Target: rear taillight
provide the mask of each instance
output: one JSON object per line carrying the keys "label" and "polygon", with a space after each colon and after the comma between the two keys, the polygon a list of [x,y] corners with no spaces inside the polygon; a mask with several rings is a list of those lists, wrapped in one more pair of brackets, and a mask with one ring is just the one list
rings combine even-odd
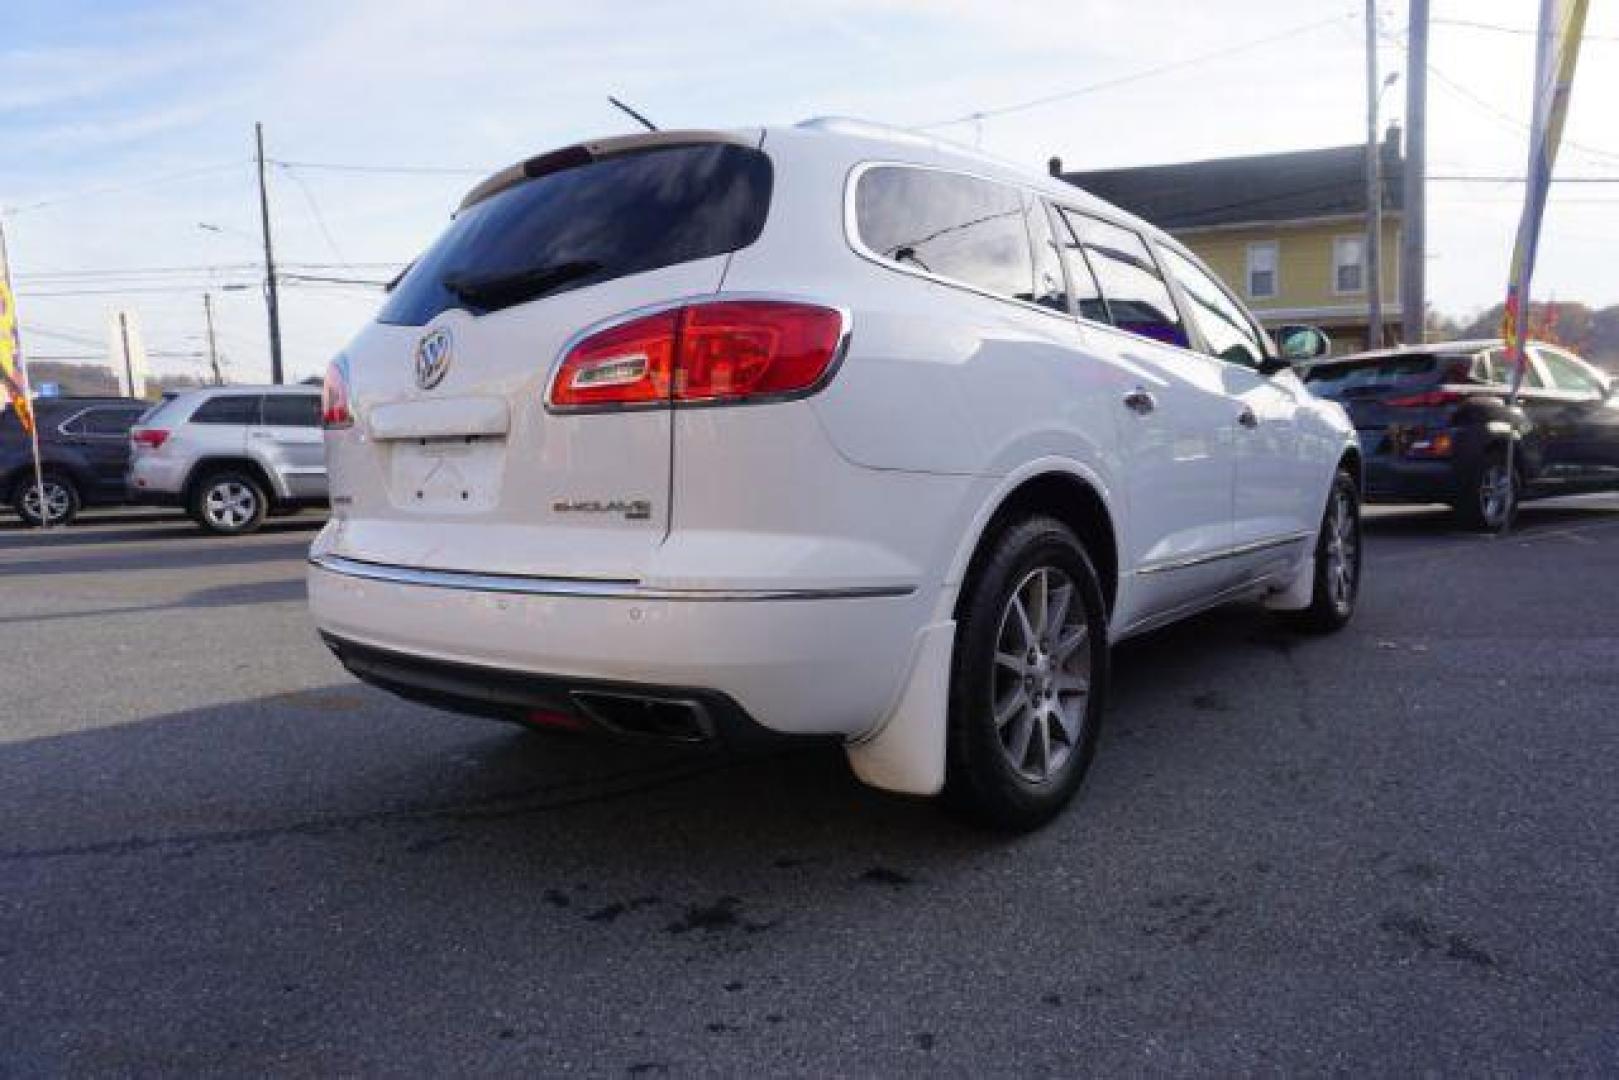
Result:
{"label": "rear taillight", "polygon": [[1407,408],[1434,408],[1459,403],[1464,397],[1453,390],[1430,390],[1425,392],[1388,398],[1384,402],[1389,406]]}
{"label": "rear taillight", "polygon": [[788,301],[742,300],[696,303],[626,322],[590,335],[570,348],[558,368],[548,396],[552,408],[570,411],[680,403],[726,403],[794,396],[814,391],[825,381],[837,357],[845,331],[845,318],[837,309]]}
{"label": "rear taillight", "polygon": [[166,429],[142,428],[131,429],[131,437],[133,445],[154,450],[163,446],[170,436],[170,432]]}
{"label": "rear taillight", "polygon": [[351,404],[347,361],[340,356],[328,365],[322,385],[321,418],[322,426],[327,429],[343,429],[351,427],[354,421]]}

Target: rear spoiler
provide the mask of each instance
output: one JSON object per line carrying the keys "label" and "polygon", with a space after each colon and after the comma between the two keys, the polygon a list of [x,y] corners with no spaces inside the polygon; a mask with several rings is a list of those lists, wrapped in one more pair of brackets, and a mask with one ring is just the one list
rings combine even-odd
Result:
{"label": "rear spoiler", "polygon": [[469,191],[457,208],[456,214],[526,180],[582,166],[608,158],[653,148],[697,145],[726,144],[747,147],[758,146],[759,136],[734,132],[699,130],[680,130],[641,133],[612,137],[576,144],[533,157],[503,169],[485,179]]}

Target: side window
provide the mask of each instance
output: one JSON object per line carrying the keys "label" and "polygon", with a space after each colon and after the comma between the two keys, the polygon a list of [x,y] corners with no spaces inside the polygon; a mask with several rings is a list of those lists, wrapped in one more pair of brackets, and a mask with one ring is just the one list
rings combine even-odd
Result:
{"label": "side window", "polygon": [[1078,240],[1062,215],[1064,211],[1054,209],[1059,248],[1067,274],[1077,313],[1082,317],[1093,321],[1105,323],[1110,321],[1097,280]]}
{"label": "side window", "polygon": [[90,410],[83,418],[85,435],[108,437],[120,437],[127,436],[131,428],[145,410],[138,408],[122,408],[110,407]]}
{"label": "side window", "polygon": [[907,166],[877,166],[860,175],[855,194],[856,228],[861,243],[880,258],[1010,298],[1030,300],[1034,276],[1021,194],[1011,187],[973,177]]}
{"label": "side window", "polygon": [[263,424],[267,426],[320,427],[320,411],[319,398],[311,394],[299,393],[280,395],[265,395],[263,406]]}
{"label": "side window", "polygon": [[1045,204],[1035,197],[1030,200],[1027,212],[1027,222],[1033,250],[1035,291],[1033,297],[1033,303],[1065,313],[1069,311],[1064,272],[1059,251]]}
{"label": "side window", "polygon": [[211,398],[200,405],[190,418],[190,423],[224,425],[251,425],[259,422],[260,398],[255,395],[222,395]]}
{"label": "side window", "polygon": [[[1487,351],[1486,356],[1487,369],[1491,377],[1490,381],[1503,385],[1509,385],[1512,379],[1513,367],[1507,356],[1507,350],[1503,347],[1496,347]],[[1525,369],[1523,386],[1538,389],[1546,388],[1536,364],[1530,362]]]}
{"label": "side window", "polygon": [[1168,344],[1187,347],[1188,339],[1167,287],[1143,240],[1136,233],[1078,212],[1062,209],[1060,214],[1082,254],[1094,272],[1103,298],[1108,322],[1121,329]]}
{"label": "side window", "polygon": [[87,434],[89,420],[92,410],[86,410],[68,417],[58,425],[59,430],[64,434],[71,436],[81,436]]}
{"label": "side window", "polygon": [[1164,263],[1184,294],[1189,316],[1197,328],[1207,351],[1225,361],[1256,369],[1266,354],[1258,332],[1246,314],[1229,296],[1220,284],[1177,250],[1159,247]]}
{"label": "side window", "polygon": [[1590,395],[1601,395],[1603,387],[1596,378],[1584,370],[1577,361],[1558,350],[1544,346],[1534,346],[1529,350],[1538,357],[1553,388],[1560,390]]}

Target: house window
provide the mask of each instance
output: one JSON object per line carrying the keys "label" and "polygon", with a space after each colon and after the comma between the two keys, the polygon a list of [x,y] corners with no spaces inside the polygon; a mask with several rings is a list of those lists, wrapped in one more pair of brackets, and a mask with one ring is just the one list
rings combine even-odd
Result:
{"label": "house window", "polygon": [[1340,294],[1364,292],[1365,287],[1365,241],[1363,236],[1340,236],[1333,239],[1333,291]]}
{"label": "house window", "polygon": [[1255,299],[1271,298],[1278,294],[1278,271],[1279,253],[1277,241],[1250,243],[1247,248],[1246,274],[1248,297]]}

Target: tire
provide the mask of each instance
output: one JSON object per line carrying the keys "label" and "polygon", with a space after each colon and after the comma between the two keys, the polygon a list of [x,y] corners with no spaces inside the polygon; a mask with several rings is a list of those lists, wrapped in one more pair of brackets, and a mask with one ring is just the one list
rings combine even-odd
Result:
{"label": "tire", "polygon": [[1488,451],[1464,484],[1465,495],[1455,504],[1456,514],[1463,525],[1471,530],[1494,532],[1510,527],[1516,516],[1523,484],[1521,468],[1515,463],[1511,473],[1511,484],[1502,485],[1507,476],[1506,451],[1502,446]]}
{"label": "tire", "polygon": [[949,806],[980,823],[1012,832],[1033,829],[1055,816],[1077,794],[1093,756],[1100,728],[1108,676],[1107,624],[1103,596],[1093,565],[1081,542],[1067,526],[1048,517],[1031,517],[1002,531],[970,576],[960,601],[950,686],[945,800]]}
{"label": "tire", "polygon": [[219,535],[244,535],[256,531],[262,523],[269,509],[267,496],[261,483],[248,472],[232,469],[223,469],[207,475],[194,486],[189,509],[192,518],[203,530]]}
{"label": "tire", "polygon": [[1319,530],[1314,560],[1314,579],[1310,605],[1303,610],[1286,613],[1286,621],[1295,628],[1310,633],[1328,633],[1340,630],[1352,619],[1357,605],[1363,562],[1359,489],[1351,473],[1341,470],[1335,476]]}
{"label": "tire", "polygon": [[[64,526],[72,522],[82,507],[82,499],[74,482],[66,475],[47,471],[43,477],[45,501],[50,526]],[[43,524],[40,510],[39,486],[31,476],[16,487],[13,493],[12,505],[25,524],[31,527],[39,527]]]}

